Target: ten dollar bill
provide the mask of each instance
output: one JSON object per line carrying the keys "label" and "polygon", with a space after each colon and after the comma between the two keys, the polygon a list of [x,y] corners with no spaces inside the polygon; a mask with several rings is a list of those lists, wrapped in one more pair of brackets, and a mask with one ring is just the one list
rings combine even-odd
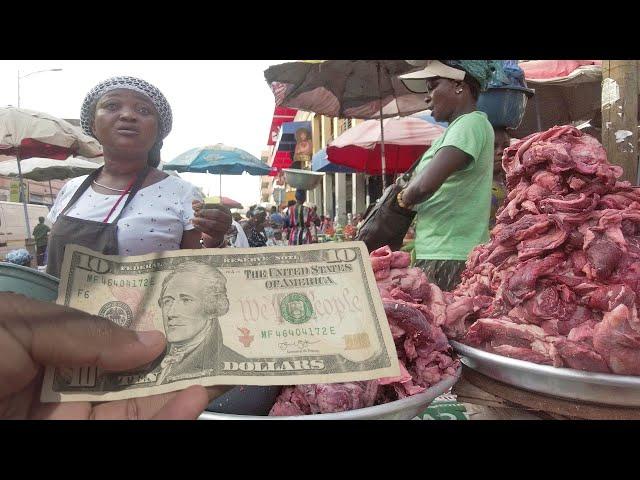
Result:
{"label": "ten dollar bill", "polygon": [[136,330],[156,329],[164,332],[168,341],[166,352],[151,364],[132,372],[104,372],[94,367],[78,368],[46,368],[41,401],[105,401],[152,395],[183,389],[190,385],[286,385],[359,381],[400,375],[396,351],[364,242],[348,242],[337,244],[318,244],[295,247],[268,247],[257,249],[223,249],[181,250],[129,257],[103,255],[73,244],[66,248],[57,303],[105,317],[124,327]]}

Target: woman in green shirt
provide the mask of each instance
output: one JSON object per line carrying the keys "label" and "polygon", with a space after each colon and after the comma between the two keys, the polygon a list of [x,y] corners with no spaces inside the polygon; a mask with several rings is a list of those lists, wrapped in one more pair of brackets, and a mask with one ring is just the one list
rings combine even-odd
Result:
{"label": "woman in green shirt", "polygon": [[416,248],[416,266],[422,268],[430,281],[446,291],[452,290],[459,282],[468,255],[475,246],[488,240],[488,226],[491,203],[494,149],[494,133],[485,113],[476,110],[476,104],[480,91],[486,89],[488,81],[500,65],[491,61],[456,60],[450,61],[430,61],[424,70],[399,77],[408,88],[417,93],[426,93],[426,103],[436,121],[450,122],[447,129],[424,154],[410,182],[398,195],[399,205],[417,209]]}

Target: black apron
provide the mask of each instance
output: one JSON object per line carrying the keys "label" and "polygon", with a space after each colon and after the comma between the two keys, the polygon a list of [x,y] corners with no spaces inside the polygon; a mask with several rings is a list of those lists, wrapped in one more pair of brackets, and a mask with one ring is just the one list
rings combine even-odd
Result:
{"label": "black apron", "polygon": [[101,167],[89,175],[79,187],[67,205],[60,213],[49,234],[47,250],[48,252],[47,273],[59,278],[66,245],[74,244],[86,247],[96,252],[111,255],[118,255],[117,224],[124,211],[141,187],[150,169],[148,166],[140,172],[129,190],[129,195],[117,217],[110,223],[86,220],[65,215],[98,176],[103,167]]}

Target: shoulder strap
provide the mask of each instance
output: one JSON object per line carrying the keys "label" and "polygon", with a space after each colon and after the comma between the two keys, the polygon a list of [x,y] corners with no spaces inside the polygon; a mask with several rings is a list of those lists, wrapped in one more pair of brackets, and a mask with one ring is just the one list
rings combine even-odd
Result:
{"label": "shoulder strap", "polygon": [[[77,201],[90,186],[93,181],[98,177],[103,168],[102,165],[101,167],[93,171],[82,183],[78,188],[64,209],[60,212],[59,216],[64,215]],[[139,172],[135,182],[132,187],[128,197],[119,214],[113,222],[117,222],[127,206],[141,187],[151,167],[147,167]]]}
{"label": "shoulder strap", "polygon": [[[424,152],[423,154],[418,157],[418,158],[412,165],[403,175],[403,178],[406,182],[410,179],[413,172],[417,167],[421,161],[424,155]],[[446,135],[449,130],[448,126],[442,134],[442,138]]]}
{"label": "shoulder strap", "polygon": [[100,172],[101,172],[103,168],[102,166],[90,173],[87,177],[78,188],[70,200],[64,208],[59,214],[59,216],[65,215],[68,210],[73,206],[82,195],[90,186],[94,179],[96,179]]}
{"label": "shoulder strap", "polygon": [[424,154],[421,154],[412,165],[403,175],[403,180],[407,181],[410,179],[413,172],[417,167],[421,161],[423,157]]}

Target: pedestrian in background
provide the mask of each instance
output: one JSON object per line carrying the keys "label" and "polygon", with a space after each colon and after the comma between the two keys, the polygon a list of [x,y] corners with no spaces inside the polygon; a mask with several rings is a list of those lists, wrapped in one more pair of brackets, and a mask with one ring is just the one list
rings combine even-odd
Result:
{"label": "pedestrian in background", "polygon": [[267,215],[265,208],[260,206],[253,206],[251,210],[247,214],[247,220],[241,224],[248,241],[250,247],[262,247],[267,246],[267,237],[265,231],[265,223]]}
{"label": "pedestrian in background", "polygon": [[298,188],[295,193],[296,203],[289,207],[287,216],[285,220],[285,225],[289,230],[289,245],[298,245],[309,244],[313,242],[313,236],[311,230],[312,225],[314,225],[317,218],[313,210],[304,205],[306,198],[306,191]]}
{"label": "pedestrian in background", "polygon": [[39,266],[45,265],[44,260],[47,247],[48,236],[50,229],[47,225],[44,224],[45,218],[41,216],[39,219],[39,223],[35,227],[33,231],[33,236],[36,242],[37,264]]}

